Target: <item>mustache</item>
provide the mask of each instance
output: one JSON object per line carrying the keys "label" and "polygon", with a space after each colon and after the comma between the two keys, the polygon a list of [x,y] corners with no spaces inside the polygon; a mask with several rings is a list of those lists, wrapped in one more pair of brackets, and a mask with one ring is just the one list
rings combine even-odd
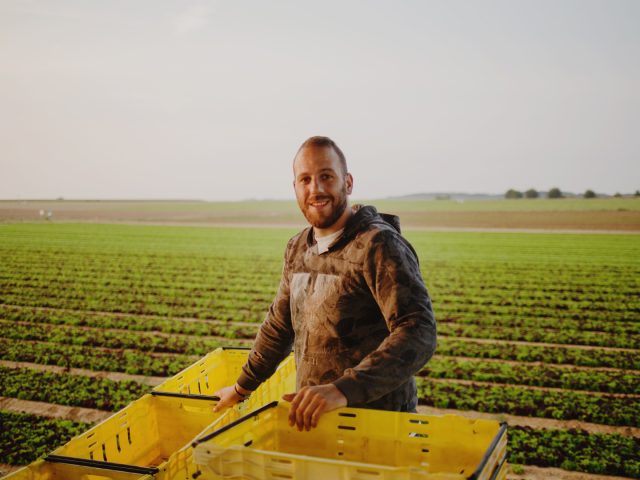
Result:
{"label": "mustache", "polygon": [[332,196],[328,196],[324,195],[325,196],[316,196],[309,198],[308,202],[312,203],[315,202],[321,202],[327,200],[332,200],[333,198]]}

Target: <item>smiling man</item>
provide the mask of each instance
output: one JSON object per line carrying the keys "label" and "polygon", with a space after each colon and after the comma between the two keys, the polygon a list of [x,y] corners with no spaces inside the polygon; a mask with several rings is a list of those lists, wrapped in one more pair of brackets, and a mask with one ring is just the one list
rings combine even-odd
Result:
{"label": "smiling man", "polygon": [[293,346],[297,370],[297,392],[283,396],[291,405],[289,420],[301,430],[315,427],[322,413],[344,406],[413,412],[417,405],[417,392],[414,376],[432,356],[436,345],[436,325],[430,299],[420,272],[416,252],[401,235],[397,216],[379,214],[373,206],[350,206],[348,198],[352,191],[353,181],[342,152],[332,140],[326,137],[311,137],[302,144],[293,160],[294,187],[298,204],[310,226],[292,238],[286,247],[284,266],[279,289],[256,338],[254,346],[236,384],[215,392],[220,398],[216,410],[228,407],[246,398],[263,382],[269,378]]}

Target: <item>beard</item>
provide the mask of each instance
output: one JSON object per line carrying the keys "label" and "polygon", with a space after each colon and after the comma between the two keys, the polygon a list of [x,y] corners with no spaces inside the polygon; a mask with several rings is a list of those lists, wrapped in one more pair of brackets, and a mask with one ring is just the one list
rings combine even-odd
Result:
{"label": "beard", "polygon": [[[309,223],[314,227],[323,229],[332,226],[342,215],[347,207],[347,191],[345,184],[337,196],[327,194],[317,195],[309,198],[304,204],[300,206],[303,214]],[[308,204],[313,201],[325,201],[329,202],[327,206],[319,210]]]}

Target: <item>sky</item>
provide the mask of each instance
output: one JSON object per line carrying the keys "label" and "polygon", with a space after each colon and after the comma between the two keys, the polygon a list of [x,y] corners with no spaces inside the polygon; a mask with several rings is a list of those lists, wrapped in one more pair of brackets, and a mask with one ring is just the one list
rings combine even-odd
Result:
{"label": "sky", "polygon": [[582,0],[310,1],[47,0],[1,0],[0,5],[0,198],[182,199],[225,200],[293,198],[291,161],[299,145],[311,135],[328,135],[343,149],[354,180],[354,198],[380,198],[424,192],[502,193],[510,188],[546,190],[554,186],[576,194],[591,188],[600,194],[640,190],[640,6],[638,0]]}

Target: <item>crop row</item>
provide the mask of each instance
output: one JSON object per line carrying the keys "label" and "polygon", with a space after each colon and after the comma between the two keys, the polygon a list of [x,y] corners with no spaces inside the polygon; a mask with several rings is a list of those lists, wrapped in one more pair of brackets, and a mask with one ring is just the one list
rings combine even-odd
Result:
{"label": "crop row", "polygon": [[[127,264],[144,265],[150,274],[161,273],[169,269],[188,277],[190,267],[201,265],[199,271],[212,269],[217,261],[231,270],[237,265],[244,265],[253,262],[262,266],[281,262],[288,235],[282,235],[272,240],[264,238],[264,230],[246,230],[236,232],[236,239],[220,238],[220,230],[208,232],[209,242],[201,252],[189,252],[184,244],[189,241],[190,233],[184,229],[168,240],[162,231],[157,239],[158,245],[163,247],[161,252],[154,252],[149,243],[115,231],[98,232],[84,240],[75,235],[69,237],[65,245],[56,245],[55,236],[60,233],[51,231],[31,242],[10,235],[1,237],[8,249],[15,252],[8,264],[12,268],[28,262],[35,269],[47,269],[51,266],[58,269],[117,271]],[[557,253],[552,261],[546,261],[543,251],[532,257],[520,255],[528,242],[540,240],[526,235],[519,235],[520,248],[498,258],[488,255],[480,249],[442,244],[449,258],[435,252],[437,241],[434,236],[422,247],[419,242],[414,244],[425,273],[443,277],[439,268],[449,264],[457,268],[446,277],[463,280],[481,275],[492,265],[496,265],[496,272],[519,285],[525,285],[537,277],[537,270],[542,269],[548,271],[562,284],[565,279],[576,276],[578,284],[587,286],[613,283],[609,277],[580,277],[581,272],[591,273],[603,265],[618,278],[622,278],[638,265],[628,261],[633,253],[613,252],[621,262],[612,262],[610,257],[598,262],[593,262],[595,250],[584,251],[576,257],[574,262],[569,261],[569,255],[577,252],[577,243],[585,240],[579,238],[574,246]],[[238,237],[252,237],[254,244],[248,249],[239,244]],[[603,253],[611,248],[610,239],[604,239],[598,250]],[[109,247],[113,241],[124,241],[119,251]],[[263,246],[255,243],[257,236],[265,239]],[[118,259],[118,263],[109,265],[108,258]],[[457,234],[457,238],[472,237],[467,234]],[[627,236],[626,242],[631,242],[636,240]],[[102,236],[106,242],[95,241]],[[92,258],[88,261],[83,260],[88,256]]]}
{"label": "crop row", "polygon": [[[105,310],[139,313],[161,314],[168,311],[177,316],[192,316],[197,311],[207,310],[214,312],[221,309],[234,310],[242,309],[257,313],[264,312],[272,299],[272,294],[251,294],[244,292],[211,292],[204,288],[188,291],[181,291],[171,287],[152,289],[118,287],[104,288],[81,284],[61,285],[43,283],[39,286],[1,285],[0,302],[37,306],[56,306],[75,309],[87,309],[89,305],[105,304]],[[566,302],[523,299],[519,301],[489,297],[474,297],[469,294],[463,299],[435,295],[433,299],[441,314],[448,315],[463,313],[474,313],[480,316],[503,315],[537,318],[551,317],[565,319],[611,322],[620,321],[640,321],[640,305],[629,300],[625,303],[594,303],[587,300],[580,302]],[[112,310],[116,304],[120,310]]]}
{"label": "crop row", "polygon": [[[193,297],[186,295],[165,296],[151,292],[140,294],[133,291],[117,294],[87,290],[81,292],[60,290],[56,292],[47,288],[37,289],[21,289],[17,287],[11,290],[2,291],[0,295],[0,304],[11,304],[32,307],[46,307],[134,314],[186,317],[193,317],[224,320],[260,322],[272,299],[220,297],[215,295],[203,297]],[[587,322],[640,322],[640,314],[634,310],[610,311],[605,308],[601,311],[591,311],[582,309],[560,310],[543,306],[529,308],[509,306],[493,305],[488,306],[460,303],[443,303],[434,298],[434,306],[438,315],[448,317],[462,315],[469,316],[473,315],[480,318],[495,317],[519,318],[532,320],[554,318],[559,322],[564,320]]]}
{"label": "crop row", "polygon": [[4,428],[0,430],[0,463],[12,465],[24,465],[48,453],[56,447],[65,443],[73,437],[87,430],[90,425],[86,423],[55,419],[49,419],[29,414],[8,412],[0,410],[0,424]]}
{"label": "crop row", "polygon": [[[40,324],[32,325],[0,320],[0,337],[7,339],[45,341],[55,343],[114,348],[128,348],[153,352],[170,352],[202,355],[220,346],[231,344],[238,346],[250,345],[252,340],[244,339],[226,340],[219,338],[213,338],[184,335],[161,335],[150,332],[143,332],[46,325]],[[488,358],[526,362],[541,362],[555,364],[568,364],[593,367],[605,367],[640,370],[640,358],[634,350],[587,349],[568,346],[551,346],[504,343],[490,343],[459,339],[442,336],[438,339],[437,354],[446,356]]]}
{"label": "crop row", "polygon": [[0,338],[0,359],[12,361],[27,362],[71,368],[82,368],[97,371],[108,371],[151,376],[172,376],[193,363],[198,357],[178,354],[162,355],[154,355],[136,350],[118,349],[109,349],[42,342],[17,342]]}
{"label": "crop row", "polygon": [[601,332],[606,334],[629,335],[640,335],[640,322],[626,321],[606,322],[590,320],[571,320],[565,319],[560,323],[557,318],[550,317],[532,318],[528,318],[525,316],[478,316],[477,314],[461,313],[454,315],[445,315],[437,311],[437,320],[439,325],[446,323],[454,323],[468,325],[534,329],[541,328],[552,330],[562,330],[566,328],[571,331]]}
{"label": "crop row", "polygon": [[640,403],[637,398],[615,397],[604,394],[594,395],[581,392],[553,390],[542,390],[503,385],[445,383],[419,377],[417,381],[419,402],[424,405],[440,408],[463,410],[472,410],[491,413],[506,413],[514,415],[549,418],[561,420],[576,420],[618,426],[636,426],[640,413]]}
{"label": "crop row", "polygon": [[[0,319],[64,325],[89,326],[100,328],[112,328],[145,331],[159,331],[169,333],[180,333],[198,335],[223,336],[229,338],[253,338],[258,326],[239,326],[232,323],[223,323],[207,321],[195,322],[176,317],[142,316],[86,311],[76,311],[60,309],[45,309],[34,307],[19,307],[0,304]],[[556,319],[542,319],[538,320],[496,317],[480,318],[476,315],[460,315],[448,317],[437,314],[439,333],[450,331],[446,335],[455,336],[455,332],[451,333],[451,329],[460,329],[462,324],[478,327],[469,331],[469,335],[457,335],[478,337],[478,331],[493,327],[490,332],[499,331],[496,327],[505,327],[524,333],[520,335],[509,334],[513,340],[525,340],[532,341],[533,335],[542,330],[541,338],[550,343],[561,343],[552,337],[554,331],[560,332],[559,337],[577,336],[581,335],[594,342],[598,342],[593,337],[602,338],[601,343],[611,342],[611,339],[621,338],[620,343],[637,343],[640,333],[640,322],[595,322],[563,321],[560,326]],[[615,333],[618,335],[595,335],[601,330],[605,333]]]}
{"label": "crop row", "polygon": [[[604,394],[596,395],[574,391],[539,390],[516,386],[500,385],[444,383],[423,377],[418,377],[421,403],[441,408],[453,408],[463,410],[474,410],[496,413],[504,412],[516,415],[533,416],[560,419],[574,419],[613,425],[635,425],[640,417],[640,403],[637,398],[617,397]],[[96,370],[99,368],[107,370],[121,367],[123,361],[142,360],[146,362],[146,366],[130,368],[130,373],[153,374],[173,374],[192,363],[193,359],[163,356],[159,358],[141,355],[124,351],[103,352],[94,350],[91,357],[87,357],[88,352],[80,347],[70,347],[66,357],[49,356],[48,361],[57,360],[59,365],[73,367],[83,365]],[[51,352],[37,352],[37,348],[30,348],[29,352],[37,358],[12,358],[16,360],[38,360],[37,354],[46,355]],[[0,350],[4,346],[0,340]]]}
{"label": "crop row", "polygon": [[592,348],[588,349],[568,346],[557,347],[551,346],[502,343],[489,343],[470,340],[460,340],[453,338],[439,338],[436,353],[443,356],[468,357],[507,360],[525,362],[539,362],[553,364],[566,364],[599,368],[600,367],[640,370],[640,357],[635,351],[611,350]]}
{"label": "crop row", "polygon": [[[508,363],[470,361],[441,358],[431,360],[425,370],[429,376],[440,378],[450,378],[551,387],[619,393],[640,393],[635,373],[630,372],[588,371],[554,367],[550,365],[512,365]],[[223,335],[229,338],[254,338],[256,327],[247,327],[220,325],[209,322],[174,320],[163,318],[93,315],[76,312],[49,312],[41,310],[26,310],[11,308],[0,309],[0,316],[35,321],[50,321],[64,325],[73,321],[76,325],[107,329],[157,330],[168,333],[178,333],[192,335]],[[112,332],[98,329],[95,335],[88,331],[80,331],[84,340],[88,337],[93,344],[107,337],[99,346],[122,348],[137,348],[150,351],[203,354],[221,343],[216,340],[201,341],[197,338],[175,336],[169,337],[150,334],[134,334],[127,343],[127,336],[121,332]],[[18,324],[18,329],[10,331],[12,337],[22,338],[26,335],[35,340],[51,339],[48,326],[38,334],[38,330]],[[440,351],[449,344],[449,340],[441,339]],[[438,330],[442,333],[446,326],[440,325]],[[70,335],[61,334],[64,340]],[[73,334],[79,341],[81,336]]]}
{"label": "crop row", "polygon": [[640,438],[623,436],[616,434],[598,434],[575,429],[565,430],[547,430],[516,426],[508,428],[508,462],[512,464],[520,464],[535,465],[542,467],[554,467],[563,469],[603,475],[614,475],[635,478],[640,478]]}
{"label": "crop row", "polygon": [[[63,290],[83,292],[89,289],[103,294],[120,295],[133,291],[140,295],[151,293],[168,297],[186,296],[196,298],[204,296],[212,296],[235,299],[239,301],[250,299],[268,301],[273,295],[278,280],[270,277],[259,283],[252,283],[250,278],[236,276],[232,282],[225,276],[218,278],[209,278],[203,282],[180,282],[162,278],[151,282],[146,276],[138,279],[122,278],[106,279],[100,276],[93,276],[85,278],[81,275],[75,277],[51,275],[43,273],[37,277],[18,275],[0,275],[0,286],[4,291],[49,289],[53,292]],[[449,285],[449,289],[431,290],[435,298],[442,304],[465,302],[469,304],[487,306],[495,305],[528,308],[546,307],[560,310],[577,309],[584,310],[622,312],[629,310],[640,313],[640,302],[635,295],[618,293],[605,295],[599,292],[590,294],[576,293],[569,295],[551,294],[535,290],[514,292],[509,290],[468,288],[464,291],[457,290]]]}
{"label": "crop row", "polygon": [[[433,378],[484,381],[516,385],[547,387],[608,393],[639,394],[640,390],[635,372],[626,371],[586,370],[549,365],[504,363],[495,361],[469,360],[436,356],[426,365],[420,375]],[[20,344],[0,338],[0,358],[8,360],[32,362],[76,368],[91,368],[95,370],[118,371],[148,375],[166,375],[170,372],[174,373],[187,364],[189,357],[178,353],[171,355],[149,355],[142,351],[121,349],[105,351],[105,349],[43,342],[30,342],[28,349],[20,348]]]}
{"label": "crop row", "polygon": [[609,393],[634,394],[640,394],[640,385],[636,372],[584,369],[525,363],[512,363],[496,361],[471,360],[436,356],[429,361],[420,373],[421,376],[444,379],[453,379],[521,385]]}
{"label": "crop row", "polygon": [[82,326],[106,329],[118,329],[125,330],[184,334],[202,336],[218,336],[232,339],[241,338],[254,338],[258,328],[259,324],[242,325],[226,322],[222,322],[163,317],[157,316],[140,316],[77,311],[71,311],[52,309],[47,310],[30,307],[16,307],[4,305],[0,305],[0,320],[71,326]]}
{"label": "crop row", "polygon": [[[178,353],[194,355],[203,355],[219,347],[225,346],[229,341],[216,337],[201,337],[181,335],[162,335],[152,332],[139,332],[94,328],[58,326],[45,324],[32,325],[13,322],[0,321],[0,337],[15,340],[24,340],[45,341],[57,343],[119,349],[128,348],[141,351],[163,353]],[[252,342],[245,340],[235,339],[234,345],[247,345]]]}
{"label": "crop row", "polygon": [[[34,269],[32,264],[16,266],[14,271],[0,271],[0,284],[5,288],[11,287],[36,288],[54,283],[60,287],[66,288],[82,285],[97,289],[130,290],[168,292],[180,294],[217,294],[232,293],[270,296],[275,293],[280,265],[273,265],[273,271],[256,274],[247,270],[234,273],[222,270],[223,266],[214,271],[200,272],[192,270],[188,275],[176,275],[168,265],[165,271],[151,273],[146,269],[135,272],[128,270],[109,271],[105,269],[91,270],[75,269],[66,264],[64,269],[57,269],[45,264],[41,269]],[[508,302],[519,304],[526,302],[570,302],[597,306],[602,304],[618,309],[621,304],[639,305],[635,295],[639,287],[632,284],[632,277],[630,273],[629,284],[625,285],[615,284],[610,287],[596,286],[592,288],[574,284],[563,286],[548,283],[547,278],[524,285],[515,285],[505,282],[496,282],[489,286],[469,282],[463,287],[451,281],[425,276],[432,293],[442,301],[478,299],[474,301],[504,304]],[[494,280],[500,280],[500,273],[493,268],[492,272]]]}
{"label": "crop row", "polygon": [[[160,331],[170,333],[184,333],[194,335],[223,336],[227,338],[254,338],[258,327],[244,326],[206,322],[186,322],[179,319],[169,319],[165,317],[151,318],[138,316],[98,315],[91,316],[91,312],[56,312],[25,308],[14,308],[0,305],[0,319],[49,324],[85,326],[109,329],[122,329],[144,331]],[[559,330],[535,328],[510,328],[454,324],[443,322],[438,325],[438,330],[441,335],[453,337],[481,338],[522,341],[572,344],[627,348],[640,348],[640,335],[604,335],[594,332],[565,329]]]}
{"label": "crop row", "polygon": [[41,401],[63,405],[114,411],[121,409],[147,392],[149,387],[133,381],[125,380],[116,382],[108,379],[42,371],[22,368],[10,368],[0,367],[0,390],[3,396],[26,400]]}
{"label": "crop row", "polygon": [[595,332],[576,330],[565,328],[559,330],[553,329],[510,327],[497,327],[474,325],[467,325],[440,323],[438,327],[438,334],[454,337],[479,338],[516,341],[523,341],[539,343],[549,343],[583,345],[624,348],[640,348],[640,335],[629,335],[621,336],[604,334],[600,332]]}

